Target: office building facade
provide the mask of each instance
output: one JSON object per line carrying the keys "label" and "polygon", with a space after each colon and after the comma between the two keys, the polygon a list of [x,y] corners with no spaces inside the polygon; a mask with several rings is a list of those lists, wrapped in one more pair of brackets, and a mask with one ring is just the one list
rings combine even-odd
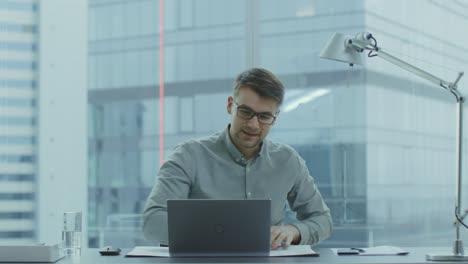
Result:
{"label": "office building facade", "polygon": [[[224,109],[236,74],[250,67],[265,67],[277,74],[288,88],[282,111],[269,137],[290,144],[301,154],[332,212],[336,231],[322,246],[368,246],[385,243],[404,245],[448,245],[454,236],[452,229],[455,175],[454,165],[455,135],[454,102],[446,92],[376,58],[369,58],[363,67],[352,67],[322,60],[317,56],[332,32],[353,33],[371,31],[383,46],[406,59],[448,79],[456,76],[456,69],[462,70],[468,59],[467,49],[461,44],[468,42],[462,29],[467,24],[463,10],[468,10],[467,5],[459,1],[324,1],[229,1],[225,0],[177,1],[133,0],[127,1],[94,0],[89,3],[89,219],[89,245],[100,246],[110,243],[125,246],[144,243],[139,229],[144,202],[155,180],[161,157],[167,157],[175,145],[184,140],[207,135],[225,128],[230,119]],[[159,95],[164,83],[164,97]]]}
{"label": "office building facade", "polygon": [[0,8],[0,244],[23,243],[32,243],[36,237],[36,187],[37,180],[36,165],[36,138],[37,120],[36,116],[37,78],[37,4],[35,0],[29,1],[0,1]]}

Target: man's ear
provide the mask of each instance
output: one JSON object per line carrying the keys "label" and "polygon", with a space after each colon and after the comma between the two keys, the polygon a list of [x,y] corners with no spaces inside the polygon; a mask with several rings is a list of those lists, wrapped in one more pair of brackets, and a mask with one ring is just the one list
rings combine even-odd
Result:
{"label": "man's ear", "polygon": [[227,106],[227,111],[230,115],[231,114],[233,103],[233,97],[231,96],[228,97]]}
{"label": "man's ear", "polygon": [[276,122],[278,115],[279,117],[280,111],[281,110],[278,110],[275,114],[276,117],[272,124],[272,127]]}

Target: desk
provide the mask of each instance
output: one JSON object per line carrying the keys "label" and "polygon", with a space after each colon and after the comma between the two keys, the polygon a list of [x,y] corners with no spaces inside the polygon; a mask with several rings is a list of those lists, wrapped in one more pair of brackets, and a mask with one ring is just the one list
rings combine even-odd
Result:
{"label": "desk", "polygon": [[337,256],[329,248],[319,248],[315,250],[320,253],[320,257],[290,257],[260,258],[256,257],[252,258],[215,258],[211,257],[203,258],[165,258],[143,257],[124,257],[126,253],[131,249],[126,249],[122,250],[122,254],[118,256],[100,256],[97,249],[82,249],[82,256],[77,258],[67,257],[57,262],[57,264],[91,264],[110,263],[114,264],[151,263],[242,263],[300,263],[343,264],[408,264],[431,263],[440,263],[444,264],[455,263],[462,263],[460,262],[434,262],[425,260],[427,253],[437,253],[450,252],[452,248],[436,248],[417,247],[413,248],[404,248],[410,251],[410,254],[405,256]]}

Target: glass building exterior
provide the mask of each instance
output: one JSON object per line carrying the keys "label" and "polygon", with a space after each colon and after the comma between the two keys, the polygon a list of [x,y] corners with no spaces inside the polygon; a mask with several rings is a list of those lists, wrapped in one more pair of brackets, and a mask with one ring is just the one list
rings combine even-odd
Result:
{"label": "glass building exterior", "polygon": [[[454,218],[456,165],[455,158],[456,104],[450,93],[377,57],[365,58],[361,67],[320,59],[318,55],[330,36],[336,31],[350,35],[365,31],[372,32],[381,48],[448,81],[453,81],[459,71],[465,71],[468,64],[468,3],[457,0],[192,0],[87,0],[66,1],[54,0],[0,0],[0,243],[56,242],[60,240],[61,216],[65,210],[82,210],[85,218],[83,225],[84,247],[130,247],[154,243],[144,240],[141,231],[143,206],[156,178],[162,160],[168,157],[175,146],[185,140],[205,136],[224,129],[230,120],[226,112],[227,97],[232,94],[233,82],[238,73],[252,67],[263,67],[278,75],[286,87],[285,102],[268,138],[291,145],[304,159],[333,215],[334,229],[332,237],[318,245],[325,247],[367,246],[389,244],[404,246],[450,246],[455,236],[453,225]],[[468,180],[464,169],[462,202],[467,201]],[[459,83],[460,92],[468,95],[466,75]],[[463,147],[463,168],[467,165],[467,150]],[[467,233],[462,231],[462,239],[467,243]]]}
{"label": "glass building exterior", "polygon": [[37,26],[37,1],[0,1],[0,244],[19,243],[33,243],[36,238],[36,153],[36,96]]}
{"label": "glass building exterior", "polygon": [[[448,245],[454,236],[452,229],[455,180],[455,101],[444,91],[378,58],[368,59],[363,67],[352,67],[320,59],[317,55],[333,32],[351,34],[369,30],[387,50],[450,81],[468,62],[467,37],[462,28],[466,28],[468,5],[460,1],[365,1],[361,0],[241,1],[215,0],[162,1],[146,0],[117,1],[91,0],[89,8],[89,244],[97,246],[107,244],[144,244],[139,227],[144,203],[157,175],[161,155],[166,158],[175,145],[186,139],[208,135],[225,128],[230,119],[225,110],[227,97],[231,94],[233,81],[237,74],[250,67],[264,67],[279,75],[287,88],[285,102],[277,122],[271,131],[270,138],[289,144],[301,154],[332,212],[335,228],[333,235],[321,246],[366,246],[385,243],[403,245]],[[449,17],[451,22],[438,20]],[[159,95],[164,87],[164,97]]]}

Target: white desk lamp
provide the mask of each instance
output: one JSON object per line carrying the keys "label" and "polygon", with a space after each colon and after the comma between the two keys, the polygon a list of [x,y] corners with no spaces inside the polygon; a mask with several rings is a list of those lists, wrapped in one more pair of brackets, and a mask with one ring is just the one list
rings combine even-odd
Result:
{"label": "white desk lamp", "polygon": [[415,74],[435,84],[444,88],[455,96],[457,103],[457,125],[456,140],[457,172],[456,203],[455,207],[456,227],[456,240],[454,241],[452,254],[427,254],[425,259],[435,261],[468,261],[468,255],[464,254],[463,242],[460,238],[460,225],[468,227],[463,221],[468,213],[466,210],[461,216],[461,198],[462,178],[461,174],[462,168],[462,130],[463,126],[462,119],[462,106],[464,98],[457,89],[457,84],[463,75],[463,72],[459,72],[458,76],[453,83],[447,82],[419,68],[412,65],[385,52],[381,48],[377,46],[377,42],[371,33],[363,32],[365,33],[359,33],[354,37],[349,36],[339,33],[335,33],[329,40],[320,54],[320,58],[335,60],[348,63],[352,66],[355,64],[362,64],[361,53],[369,50],[368,57],[373,57],[377,56],[397,66]]}

